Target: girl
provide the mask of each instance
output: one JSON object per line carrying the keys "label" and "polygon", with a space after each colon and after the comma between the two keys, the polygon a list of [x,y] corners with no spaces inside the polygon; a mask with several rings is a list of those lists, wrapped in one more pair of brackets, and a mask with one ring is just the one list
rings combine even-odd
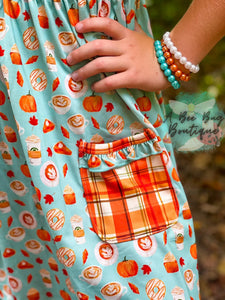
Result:
{"label": "girl", "polygon": [[[3,0],[0,4],[0,63],[1,67],[0,96],[0,124],[1,128],[0,147],[1,180],[0,185],[1,258],[0,263],[1,299],[104,299],[108,300],[131,299],[199,299],[199,292],[196,247],[190,210],[177,172],[167,126],[164,122],[163,103],[159,90],[167,88],[169,84],[157,61],[145,1],[101,0]],[[196,0],[165,41],[172,40],[174,44],[195,66],[224,34],[224,1]],[[184,65],[174,58],[174,62],[182,74],[189,73]],[[155,45],[156,52],[166,47],[158,41]]]}

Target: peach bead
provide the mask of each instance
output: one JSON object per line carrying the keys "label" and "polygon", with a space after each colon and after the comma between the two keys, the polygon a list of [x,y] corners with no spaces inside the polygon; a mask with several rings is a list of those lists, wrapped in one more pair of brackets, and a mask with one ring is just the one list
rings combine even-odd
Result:
{"label": "peach bead", "polygon": [[180,80],[185,81],[186,81],[186,76],[187,75],[183,74],[180,76]]}
{"label": "peach bead", "polygon": [[182,71],[180,70],[178,70],[175,72],[175,76],[179,78],[182,74]]}
{"label": "peach bead", "polygon": [[176,64],[172,64],[170,67],[170,68],[172,72],[176,72],[178,68]]}
{"label": "peach bead", "polygon": [[174,62],[173,57],[172,59],[171,57],[166,60],[166,61],[168,65],[172,65]]}
{"label": "peach bead", "polygon": [[168,50],[168,49],[165,45],[164,47],[163,45],[162,50],[164,53],[169,51]]}
{"label": "peach bead", "polygon": [[164,57],[166,58],[170,58],[171,56],[170,51],[169,53],[168,51],[164,53]]}

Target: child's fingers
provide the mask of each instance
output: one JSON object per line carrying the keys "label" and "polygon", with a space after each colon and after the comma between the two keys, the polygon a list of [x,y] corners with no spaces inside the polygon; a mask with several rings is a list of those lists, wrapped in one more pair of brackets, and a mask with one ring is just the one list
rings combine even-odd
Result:
{"label": "child's fingers", "polygon": [[81,68],[76,71],[71,75],[73,80],[76,81],[81,81],[95,75],[100,73],[115,72],[120,72],[125,70],[126,68],[125,64],[126,64],[124,60],[123,59],[122,61],[120,57],[112,57],[108,56],[110,57],[100,57],[93,60]]}
{"label": "child's fingers", "polygon": [[92,85],[92,88],[95,92],[100,93],[109,91],[117,89],[126,87],[127,88],[131,88],[133,87],[131,83],[131,87],[129,84],[129,79],[128,81],[129,76],[126,75],[126,72],[122,72],[120,73],[114,74],[103,79],[97,82]]}
{"label": "child's fingers", "polygon": [[107,40],[97,39],[82,46],[74,50],[69,54],[67,58],[67,63],[68,61],[69,65],[73,65],[85,60],[88,59],[98,56],[114,56],[121,55],[121,51],[117,45],[116,46],[117,41]]}
{"label": "child's fingers", "polygon": [[102,32],[111,37],[114,39],[122,39],[126,34],[125,35],[126,28],[116,21],[109,18],[106,18],[97,17],[93,18],[89,18],[79,22],[75,27],[76,31],[81,32],[79,33],[94,32]]}

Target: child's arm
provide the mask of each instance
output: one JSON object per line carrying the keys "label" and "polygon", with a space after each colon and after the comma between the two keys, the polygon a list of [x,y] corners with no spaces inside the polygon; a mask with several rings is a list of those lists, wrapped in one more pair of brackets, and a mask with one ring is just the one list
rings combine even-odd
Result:
{"label": "child's arm", "polygon": [[[104,72],[118,72],[115,74],[105,78],[97,82],[93,85],[93,89],[97,92],[104,92],[110,90],[124,87],[131,88],[136,88],[148,91],[154,91],[166,89],[169,85],[162,71],[161,71],[154,52],[153,40],[142,32],[131,31],[115,21],[104,18],[92,18],[79,22],[76,27],[76,30],[81,33],[93,31],[103,32],[112,37],[112,40],[99,40],[93,41],[75,50],[69,55],[68,62],[72,65],[89,58],[98,56],[76,72],[73,76],[74,80],[82,80],[99,73]],[[200,62],[213,47],[225,34],[225,0],[193,0],[188,10],[171,32],[171,38],[175,45],[189,61],[195,64]]]}

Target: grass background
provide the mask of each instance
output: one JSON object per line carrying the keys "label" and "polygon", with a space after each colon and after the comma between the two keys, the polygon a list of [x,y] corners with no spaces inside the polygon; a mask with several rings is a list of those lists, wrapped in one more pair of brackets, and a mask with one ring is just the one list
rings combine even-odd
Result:
{"label": "grass background", "polygon": [[[214,150],[209,152],[198,152],[186,154],[176,153],[179,173],[192,209],[198,248],[201,295],[202,300],[225,300],[225,197],[225,142],[223,138],[220,146]],[[225,48],[225,39],[222,39],[216,46],[200,64],[200,72],[189,82],[182,86],[181,92],[197,93],[207,91],[216,98],[219,108],[225,112],[225,62],[224,58]],[[159,0],[147,0],[148,9],[155,39],[161,39],[164,32],[171,30],[176,23],[182,16],[190,4],[191,0],[171,0],[167,1]],[[164,96],[165,100],[174,99],[179,92],[175,91],[171,88],[164,92]]]}

